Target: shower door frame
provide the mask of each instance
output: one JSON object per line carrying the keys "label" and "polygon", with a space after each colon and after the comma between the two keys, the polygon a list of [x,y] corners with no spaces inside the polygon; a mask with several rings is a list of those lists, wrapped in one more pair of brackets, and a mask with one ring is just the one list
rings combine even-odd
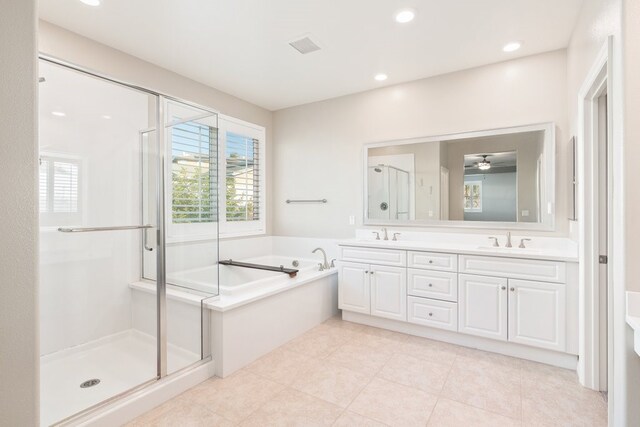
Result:
{"label": "shower door frame", "polygon": [[[166,229],[165,216],[166,200],[165,194],[166,180],[166,143],[165,139],[166,121],[164,115],[165,100],[178,102],[204,111],[211,114],[220,115],[220,111],[145,87],[114,78],[102,73],[44,53],[38,52],[38,59],[52,64],[96,78],[151,95],[156,97],[156,110],[157,166],[156,206],[157,236],[156,248],[157,252],[156,263],[156,287],[157,345],[156,378],[142,383],[124,392],[115,395],[99,403],[57,422],[63,423],[89,415],[110,404],[156,383],[168,375],[173,375],[194,369],[212,360],[211,354],[204,358],[205,352],[203,347],[209,340],[201,339],[201,360],[167,375],[167,312],[166,249]],[[201,330],[205,326],[201,322]],[[145,248],[140,248],[142,253]],[[205,308],[201,305],[201,311]]]}

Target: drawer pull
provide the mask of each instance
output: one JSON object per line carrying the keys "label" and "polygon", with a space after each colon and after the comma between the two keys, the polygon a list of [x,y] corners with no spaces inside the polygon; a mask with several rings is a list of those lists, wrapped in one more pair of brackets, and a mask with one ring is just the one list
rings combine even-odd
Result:
{"label": "drawer pull", "polygon": [[430,311],[429,316],[433,316],[433,313],[431,312]]}
{"label": "drawer pull", "polygon": [[501,288],[502,290],[506,290],[506,286],[502,286]]}
{"label": "drawer pull", "polygon": [[433,287],[433,284],[431,283],[428,284],[429,287]]}
{"label": "drawer pull", "polygon": [[370,272],[368,271],[363,272],[366,274],[367,274]]}
{"label": "drawer pull", "polygon": [[429,260],[428,263],[431,264],[433,263],[433,260]]}

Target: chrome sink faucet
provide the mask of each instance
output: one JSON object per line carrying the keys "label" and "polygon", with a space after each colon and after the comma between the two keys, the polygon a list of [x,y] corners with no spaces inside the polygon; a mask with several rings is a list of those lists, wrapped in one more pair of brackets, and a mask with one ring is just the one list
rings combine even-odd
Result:
{"label": "chrome sink faucet", "polygon": [[383,240],[388,241],[389,239],[388,235],[387,228],[383,228],[382,230],[383,234]]}
{"label": "chrome sink faucet", "polygon": [[329,269],[330,267],[329,262],[328,264],[326,253],[322,248],[318,247],[311,252],[313,253],[317,253],[315,252],[319,251],[322,253],[324,260],[324,261],[322,264],[323,269]]}
{"label": "chrome sink faucet", "polygon": [[512,247],[511,237],[511,233],[509,230],[507,233],[507,240],[505,246],[505,247],[510,248]]}

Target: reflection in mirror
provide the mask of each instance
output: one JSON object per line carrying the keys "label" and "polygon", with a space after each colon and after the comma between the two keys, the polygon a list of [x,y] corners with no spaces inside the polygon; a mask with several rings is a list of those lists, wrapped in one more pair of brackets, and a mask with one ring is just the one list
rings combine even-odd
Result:
{"label": "reflection in mirror", "polygon": [[[367,170],[366,175],[366,206],[368,223],[383,222],[420,222],[439,221],[525,223],[539,224],[545,221],[542,207],[552,202],[552,194],[547,195],[545,189],[553,185],[553,174],[546,171],[545,163],[553,162],[552,153],[552,124],[475,133],[373,144],[366,149]],[[546,220],[551,221],[549,213]]]}

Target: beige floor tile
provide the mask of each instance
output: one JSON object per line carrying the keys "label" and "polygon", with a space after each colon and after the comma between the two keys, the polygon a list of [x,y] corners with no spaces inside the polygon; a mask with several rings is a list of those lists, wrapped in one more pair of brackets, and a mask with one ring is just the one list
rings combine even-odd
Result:
{"label": "beige floor tile", "polygon": [[246,370],[265,377],[269,379],[284,385],[289,385],[301,377],[305,372],[323,363],[319,360],[295,352],[280,348],[264,356],[247,367]]}
{"label": "beige floor tile", "polygon": [[274,398],[261,407],[245,420],[241,425],[262,427],[267,426],[307,427],[322,426],[330,426],[335,422],[342,412],[342,408],[322,400],[292,389],[285,389]]}
{"label": "beige floor tile", "polygon": [[292,388],[306,393],[342,407],[347,407],[358,394],[370,381],[370,377],[344,367],[328,362],[322,365],[317,366],[308,371],[292,385]]}
{"label": "beige floor tile", "polygon": [[187,427],[214,426],[227,427],[234,426],[232,422],[212,412],[204,406],[194,403],[182,398],[176,398],[160,406],[127,424],[128,427],[165,426],[169,427],[180,426]]}
{"label": "beige floor tile", "polygon": [[355,339],[359,334],[353,331],[346,329],[328,326],[321,324],[297,338],[284,345],[281,348],[299,353],[309,357],[323,358],[329,355],[345,342]]}
{"label": "beige floor tile", "polygon": [[348,342],[341,346],[327,357],[327,361],[343,366],[361,373],[365,375],[372,376],[379,372],[380,370],[391,357],[394,353],[381,349],[373,350],[375,349],[359,342],[352,343]]}
{"label": "beige floor tile", "polygon": [[520,373],[523,360],[521,359],[504,355],[465,347],[459,347],[456,360],[461,360],[468,366],[476,367],[479,370],[498,370],[502,372],[507,372]]}
{"label": "beige floor tile", "polygon": [[364,326],[362,332],[366,334],[399,342],[405,342],[409,337],[409,335],[385,329],[368,326]]}
{"label": "beige floor tile", "polygon": [[425,425],[437,400],[437,396],[412,388],[378,378],[374,378],[368,386],[355,399],[348,409],[352,412],[392,426],[401,426],[405,427]]}
{"label": "beige floor tile", "polygon": [[546,382],[551,382],[555,384],[578,384],[578,379],[575,371],[526,360],[521,360],[521,376],[523,380]]}
{"label": "beige floor tile", "polygon": [[445,364],[451,366],[456,358],[459,347],[451,344],[414,336],[410,336],[399,348],[400,353],[408,355],[433,362]]}
{"label": "beige floor tile", "polygon": [[343,320],[340,315],[329,318],[324,323],[323,321],[323,325],[341,328],[349,330],[356,332],[362,332],[367,326],[356,323]]}
{"label": "beige floor tile", "polygon": [[378,377],[429,392],[436,394],[440,393],[445,383],[450,369],[449,365],[440,363],[432,362],[411,356],[396,353],[378,373]]}
{"label": "beige floor tile", "polygon": [[497,370],[482,362],[466,358],[456,358],[440,396],[506,416],[519,419],[521,418],[522,401],[521,396],[521,381],[519,371],[505,370]]}
{"label": "beige floor tile", "polygon": [[376,352],[381,352],[394,354],[402,351],[404,340],[401,341],[363,332],[350,341],[353,344],[363,345],[372,348]]}
{"label": "beige floor tile", "polygon": [[345,411],[338,419],[332,427],[384,427],[387,425],[374,420],[373,420],[351,412]]}
{"label": "beige floor tile", "polygon": [[426,426],[431,427],[516,427],[521,425],[520,420],[513,419],[477,408],[457,402],[440,397]]}
{"label": "beige floor tile", "polygon": [[527,378],[522,381],[523,404],[522,417],[524,425],[567,426],[607,426],[607,405],[600,393],[583,387],[579,383],[565,380],[552,376],[547,376],[546,379],[541,378],[531,379]]}
{"label": "beige floor tile", "polygon": [[282,385],[250,372],[242,370],[224,379],[216,379],[207,381],[186,392],[182,396],[189,401],[203,405],[215,413],[236,423],[241,421],[283,389]]}

